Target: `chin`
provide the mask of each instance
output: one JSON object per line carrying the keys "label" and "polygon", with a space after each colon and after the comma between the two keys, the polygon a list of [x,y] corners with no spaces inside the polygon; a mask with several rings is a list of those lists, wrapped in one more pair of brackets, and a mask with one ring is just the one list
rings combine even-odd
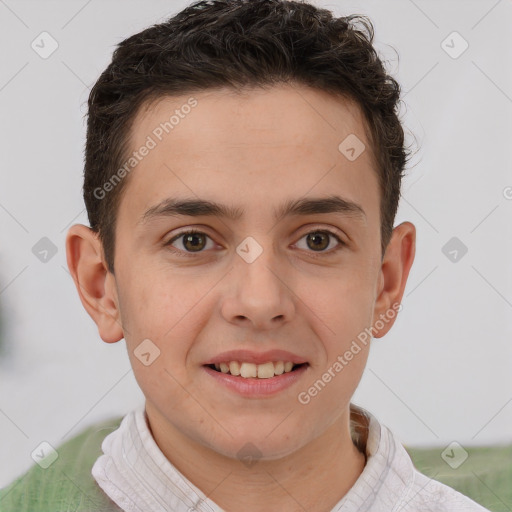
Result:
{"label": "chin", "polygon": [[271,461],[281,459],[290,455],[302,448],[309,441],[304,437],[302,437],[300,432],[279,430],[279,426],[274,422],[270,428],[263,428],[261,424],[258,424],[252,421],[250,426],[245,429],[238,427],[236,436],[226,424],[226,430],[230,431],[233,435],[232,437],[224,433],[215,441],[203,444],[220,455],[233,459],[238,459],[242,462],[247,458],[251,460]]}

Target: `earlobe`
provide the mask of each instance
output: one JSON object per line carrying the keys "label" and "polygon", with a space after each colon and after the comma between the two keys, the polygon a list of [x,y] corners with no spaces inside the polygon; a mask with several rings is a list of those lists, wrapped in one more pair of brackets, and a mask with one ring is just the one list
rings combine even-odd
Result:
{"label": "earlobe", "polygon": [[394,228],[392,236],[385,253],[380,272],[378,294],[375,305],[373,321],[375,339],[385,335],[391,328],[396,318],[396,313],[403,296],[408,276],[414,260],[415,253],[416,233],[415,226],[409,222],[405,222]]}
{"label": "earlobe", "polygon": [[116,279],[108,272],[104,261],[101,241],[96,233],[86,226],[77,224],[72,226],[68,231],[66,239],[66,250],[68,267],[78,292],[81,302],[88,313],[97,325],[99,333],[103,341],[110,343],[116,342],[123,338],[123,330],[121,324],[117,296],[114,284]]}

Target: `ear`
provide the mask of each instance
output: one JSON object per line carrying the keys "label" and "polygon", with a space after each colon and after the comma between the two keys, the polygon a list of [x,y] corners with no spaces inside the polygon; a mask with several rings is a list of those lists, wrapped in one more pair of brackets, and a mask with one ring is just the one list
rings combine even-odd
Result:
{"label": "ear", "polygon": [[[385,335],[391,328],[396,318],[396,314],[403,295],[409,273],[414,260],[415,252],[416,233],[415,226],[409,222],[405,222],[394,228],[394,229],[383,259],[379,277],[380,281],[375,305],[372,325],[375,339]],[[393,309],[393,315],[390,314]]]}
{"label": "ear", "polygon": [[124,335],[120,319],[117,292],[115,284],[115,276],[108,270],[104,259],[103,248],[98,234],[86,226],[77,224],[69,228],[66,239],[66,250],[68,267],[78,292],[81,302],[86,310],[98,327],[99,334],[103,341],[110,343],[118,342]]}

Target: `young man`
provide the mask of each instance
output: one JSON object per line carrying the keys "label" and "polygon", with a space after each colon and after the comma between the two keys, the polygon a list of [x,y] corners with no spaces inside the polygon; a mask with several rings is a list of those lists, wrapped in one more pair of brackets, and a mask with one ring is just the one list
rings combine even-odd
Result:
{"label": "young man", "polygon": [[478,511],[484,508],[452,489],[419,473],[397,438],[370,413],[350,403],[367,361],[371,337],[383,337],[394,323],[414,257],[416,228],[407,221],[393,228],[407,155],[397,109],[400,88],[384,69],[372,46],[372,24],[358,17],[334,18],[330,12],[305,3],[274,0],[216,0],[195,3],[173,18],[122,41],[90,94],[84,192],[91,227],[76,224],[68,231],[67,248],[68,264],[83,304],[107,344],[125,339],[135,377],[146,397],[145,405],[126,415],[117,430],[95,430],[75,447],[74,469],[48,469],[41,477],[10,491],[9,503],[36,510],[43,501],[52,510],[70,510],[69,498],[61,488],[69,479],[80,491],[72,510],[179,511],[419,511]]}

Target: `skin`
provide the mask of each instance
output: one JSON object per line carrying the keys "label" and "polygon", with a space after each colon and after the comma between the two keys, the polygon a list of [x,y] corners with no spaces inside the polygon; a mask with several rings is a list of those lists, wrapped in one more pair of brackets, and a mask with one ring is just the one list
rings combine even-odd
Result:
{"label": "skin", "polygon": [[[415,253],[415,227],[407,221],[395,227],[383,259],[380,247],[379,189],[370,144],[366,136],[361,112],[354,103],[302,86],[284,84],[264,90],[255,89],[239,94],[227,89],[193,94],[199,103],[131,172],[120,204],[116,232],[115,276],[107,271],[100,240],[86,225],[71,226],[66,240],[68,264],[83,305],[97,325],[101,339],[110,344],[125,338],[134,374],[146,398],[146,413],[154,439],[169,461],[209,497],[227,511],[329,511],[344,496],[363,471],[365,459],[352,442],[349,427],[349,404],[367,362],[369,343],[305,406],[296,397],[324,374],[361,333],[401,300]],[[305,357],[310,367],[293,386],[271,397],[246,399],[217,384],[201,365],[223,351],[240,348],[258,352],[278,348]],[[168,197],[208,199],[245,210],[237,221],[213,216],[164,216],[140,222],[145,211]],[[273,219],[273,210],[289,199],[329,196],[333,193],[356,203],[366,212],[364,217],[326,213]],[[190,97],[165,97],[138,112],[132,131],[132,148],[139,148],[153,131]],[[189,257],[175,255],[165,243],[188,227],[194,227],[210,237],[198,240],[205,248]],[[307,239],[308,232],[331,229],[347,244],[334,253],[336,238],[319,250]],[[355,161],[349,161],[337,148],[349,134],[356,134],[367,148]],[[248,263],[235,252],[238,245],[250,235],[264,250],[254,262]],[[160,349],[160,356],[145,367],[133,352],[147,338]],[[241,463],[236,453],[250,441],[262,455],[251,468]],[[183,236],[172,243],[176,250],[187,253]],[[392,318],[374,336],[384,336],[394,322]]]}

